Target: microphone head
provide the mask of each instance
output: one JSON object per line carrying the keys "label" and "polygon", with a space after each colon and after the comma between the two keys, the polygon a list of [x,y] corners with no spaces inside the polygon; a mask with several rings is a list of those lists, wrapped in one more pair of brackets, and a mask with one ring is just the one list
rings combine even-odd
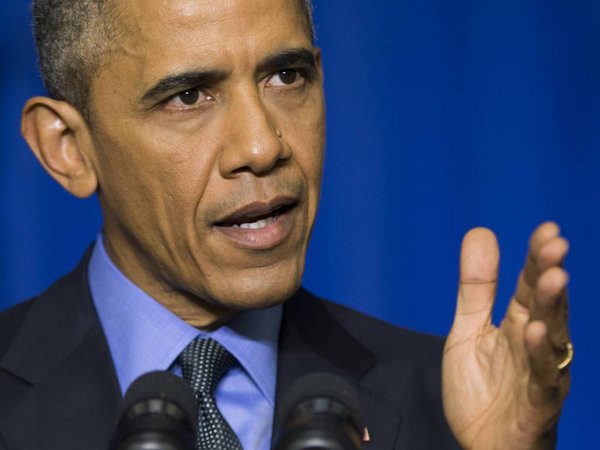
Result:
{"label": "microphone head", "polygon": [[[161,404],[176,406],[172,408],[167,406],[166,413],[173,416],[177,420],[189,420],[191,428],[195,430],[197,426],[197,421],[191,419],[197,417],[197,409],[195,395],[189,384],[181,378],[169,372],[163,371],[153,371],[142,375],[135,380],[126,391],[122,404],[120,416],[124,419],[131,420],[144,414],[161,413]],[[152,402],[152,400],[162,400],[162,402]],[[146,405],[144,408],[139,405]]]}
{"label": "microphone head", "polygon": [[360,404],[356,390],[349,382],[338,376],[328,373],[311,373],[300,378],[293,383],[286,393],[282,402],[282,409],[285,419],[284,429],[278,441],[277,450],[298,450],[302,449],[329,450],[351,450],[360,449],[360,430],[359,426],[363,424],[360,409]]}
{"label": "microphone head", "polygon": [[197,411],[195,394],[187,382],[174,374],[167,372],[157,371],[144,374],[134,381],[125,394],[120,411],[118,427],[111,443],[111,449],[128,450],[147,448],[176,449],[189,450],[194,449],[194,443],[197,426]]}

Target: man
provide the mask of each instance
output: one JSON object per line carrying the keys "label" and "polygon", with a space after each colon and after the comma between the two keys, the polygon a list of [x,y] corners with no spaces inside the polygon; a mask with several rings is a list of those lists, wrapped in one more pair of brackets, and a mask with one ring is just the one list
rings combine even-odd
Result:
{"label": "man", "polygon": [[464,238],[456,319],[443,351],[440,341],[394,328],[317,299],[299,288],[307,245],[317,209],[324,147],[324,106],[320,50],[314,47],[309,4],[301,0],[86,0],[54,2],[39,0],[34,4],[41,68],[51,96],[30,99],[23,112],[23,134],[46,171],[71,193],[82,198],[98,192],[104,219],[103,233],[77,270],[42,296],[6,312],[0,319],[0,449],[105,448],[114,426],[119,398],[134,378],[151,369],[182,371],[181,353],[199,334],[221,343],[238,360],[216,390],[217,405],[244,448],[269,448],[280,395],[302,372],[333,371],[357,384],[373,449],[408,448],[531,449],[554,448],[556,424],[569,384],[568,368],[572,354],[567,325],[566,272],[561,268],[568,246],[555,224],[542,224],[531,237],[530,252],[502,327],[490,324],[497,275],[498,251],[494,235],[486,229],[474,229]]}

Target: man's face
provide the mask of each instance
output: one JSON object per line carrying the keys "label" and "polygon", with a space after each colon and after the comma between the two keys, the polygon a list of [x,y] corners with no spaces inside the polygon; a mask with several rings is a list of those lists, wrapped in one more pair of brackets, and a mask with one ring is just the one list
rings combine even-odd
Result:
{"label": "man's face", "polygon": [[95,145],[92,158],[100,183],[99,193],[105,220],[104,234],[109,254],[125,274],[152,296],[169,305],[193,304],[218,311],[271,305],[291,295],[300,283],[309,236],[316,214],[321,179],[324,139],[324,109],[320,58],[303,23],[296,0],[130,0],[117,2],[118,25],[124,32],[118,48],[92,83],[92,131]]}

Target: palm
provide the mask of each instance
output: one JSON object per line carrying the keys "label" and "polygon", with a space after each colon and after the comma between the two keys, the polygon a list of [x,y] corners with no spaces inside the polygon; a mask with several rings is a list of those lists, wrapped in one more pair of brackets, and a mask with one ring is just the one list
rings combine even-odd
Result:
{"label": "palm", "polygon": [[[500,328],[491,324],[491,311],[495,294],[498,258],[497,244],[492,233],[482,229],[471,232],[465,239],[461,263],[461,281],[456,317],[446,345],[443,363],[443,391],[446,416],[453,432],[463,448],[488,450],[553,448],[555,426],[568,385],[568,374],[556,370],[556,361],[551,342],[555,339],[568,339],[564,310],[566,275],[562,284],[558,274],[543,275],[559,263],[566,252],[566,240],[558,238],[564,250],[550,251],[552,257],[536,261],[531,258],[519,281],[517,289]],[[541,232],[544,243],[550,233]],[[543,276],[551,281],[541,280]]]}

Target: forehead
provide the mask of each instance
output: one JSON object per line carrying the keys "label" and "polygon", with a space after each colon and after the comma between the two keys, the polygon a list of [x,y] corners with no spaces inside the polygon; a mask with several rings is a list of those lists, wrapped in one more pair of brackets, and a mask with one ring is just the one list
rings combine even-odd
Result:
{"label": "forehead", "polygon": [[263,51],[277,50],[269,47],[311,45],[311,38],[297,0],[118,0],[116,4],[117,25],[121,31],[122,39],[117,43],[118,53],[141,60],[150,56],[156,63],[161,62],[166,63],[178,60],[182,61],[189,57],[198,60],[210,61],[233,55],[238,63]]}

